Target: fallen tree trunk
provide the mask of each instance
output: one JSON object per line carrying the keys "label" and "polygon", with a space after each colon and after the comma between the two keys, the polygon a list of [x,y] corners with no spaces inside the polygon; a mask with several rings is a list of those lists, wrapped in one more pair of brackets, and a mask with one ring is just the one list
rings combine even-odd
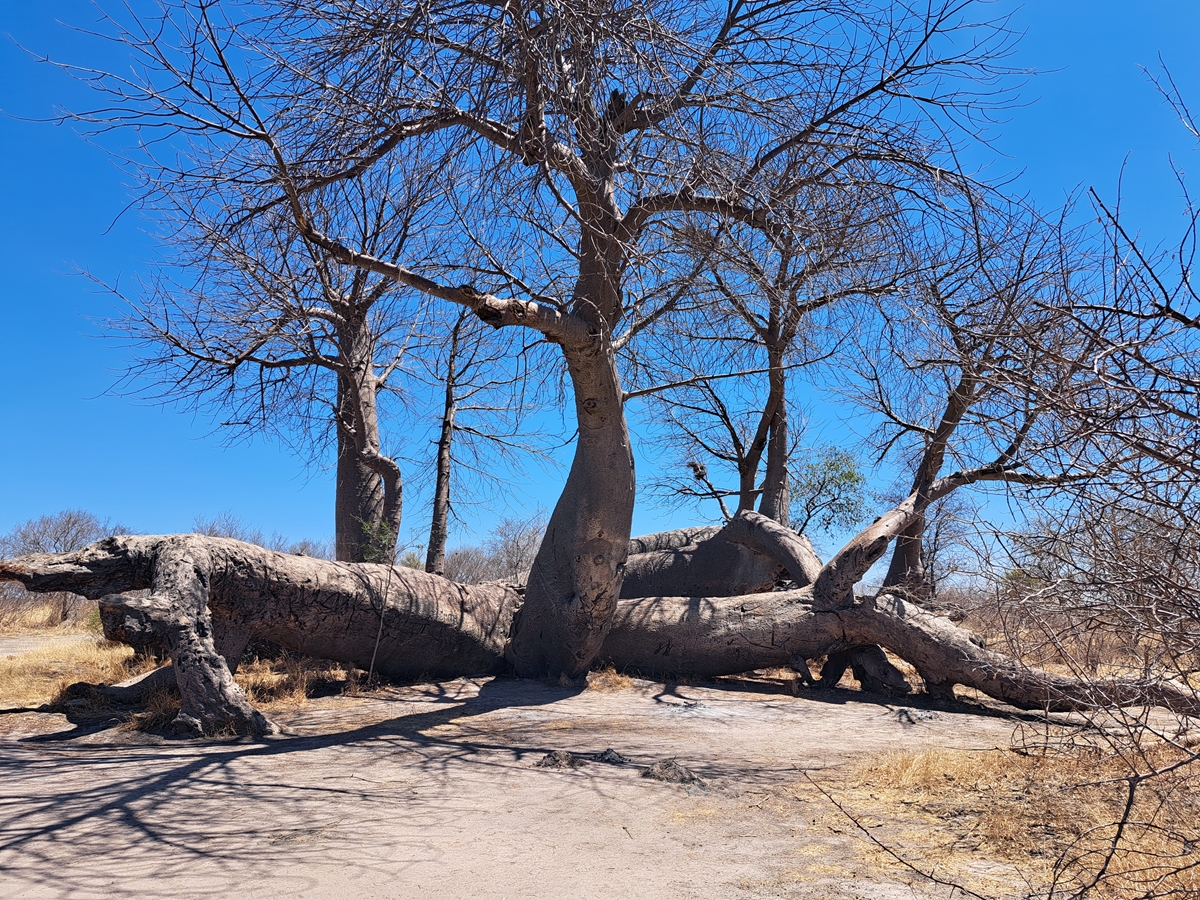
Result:
{"label": "fallen tree trunk", "polygon": [[[168,643],[183,702],[178,731],[268,733],[275,727],[251,706],[231,675],[249,638],[263,638],[306,654],[374,668],[384,676],[434,678],[501,671],[513,617],[522,600],[519,591],[508,585],[461,586],[438,576],[399,566],[335,562],[274,552],[235,540],[194,535],[110,538],[72,554],[30,556],[0,564],[0,580],[17,580],[34,592],[54,590],[53,584],[100,602],[107,634],[116,639],[144,645],[149,635],[158,635]],[[129,593],[150,589],[149,598],[129,597]]]}
{"label": "fallen tree trunk", "polygon": [[667,595],[688,595],[712,597],[734,596],[771,591],[781,578],[788,577],[798,588],[812,584],[820,573],[822,564],[809,540],[759,513],[743,509],[724,527],[676,530],[631,539],[621,594],[622,599]]}
{"label": "fallen tree trunk", "polygon": [[[169,644],[184,705],[176,727],[194,733],[272,731],[273,725],[252,708],[231,677],[248,638],[265,638],[306,654],[347,662],[391,676],[440,678],[499,672],[509,667],[510,637],[523,600],[519,588],[501,584],[463,586],[418,570],[383,565],[340,563],[278,553],[230,539],[179,535],[110,538],[75,553],[28,556],[0,563],[0,580],[16,580],[32,591],[71,591],[102,602],[105,623],[115,638],[163,634]],[[801,589],[733,597],[655,597],[621,601],[598,658],[625,670],[658,676],[712,676],[785,665],[806,666],[804,660],[866,645],[879,644],[912,663],[934,689],[962,683],[1020,708],[1069,710],[1109,703],[1157,703],[1190,714],[1200,714],[1196,693],[1169,682],[1084,682],[1027,668],[1011,658],[980,648],[969,631],[891,595],[833,605],[820,595],[820,579]],[[127,596],[147,588],[148,599]]]}

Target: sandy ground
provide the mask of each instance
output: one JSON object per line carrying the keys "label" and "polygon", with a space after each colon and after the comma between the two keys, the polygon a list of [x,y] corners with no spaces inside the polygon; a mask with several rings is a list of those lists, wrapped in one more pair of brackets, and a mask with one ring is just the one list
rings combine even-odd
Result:
{"label": "sandy ground", "polygon": [[[390,689],[366,696],[322,698],[279,717],[294,733],[279,738],[208,743],[143,736],[40,712],[0,716],[0,897],[190,897],[535,898],[940,898],[952,894],[889,861],[806,780],[804,772],[832,784],[854,757],[893,748],[1008,746],[1014,720],[984,711],[910,710],[838,689],[815,699],[753,684],[676,686],[639,682],[615,693],[554,687],[535,681],[484,679]],[[572,770],[535,767],[549,750],[591,755],[611,746],[630,761],[625,765],[591,762]],[[699,785],[665,784],[640,776],[645,766],[672,757],[705,780]],[[974,874],[989,877],[997,896],[1019,894],[1020,877],[1005,865],[981,859]],[[876,820],[872,833],[903,851],[905,822]]]}

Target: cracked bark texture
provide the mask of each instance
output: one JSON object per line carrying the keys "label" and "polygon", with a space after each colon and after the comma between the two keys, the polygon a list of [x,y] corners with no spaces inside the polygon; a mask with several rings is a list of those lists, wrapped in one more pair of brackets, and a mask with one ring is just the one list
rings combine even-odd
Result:
{"label": "cracked bark texture", "polygon": [[[184,703],[179,728],[211,734],[231,730],[241,733],[270,733],[275,727],[250,706],[231,676],[249,637],[263,638],[300,652],[368,667],[378,640],[377,672],[390,677],[444,677],[501,671],[512,618],[521,598],[517,589],[502,585],[460,586],[436,576],[398,566],[335,562],[275,552],[236,540],[195,535],[162,537],[118,537],[99,542],[75,554],[35,556],[0,564],[0,579],[18,580],[34,591],[54,590],[57,583],[103,604],[102,620],[110,637],[137,645],[166,637]],[[127,596],[150,588],[149,599]]]}

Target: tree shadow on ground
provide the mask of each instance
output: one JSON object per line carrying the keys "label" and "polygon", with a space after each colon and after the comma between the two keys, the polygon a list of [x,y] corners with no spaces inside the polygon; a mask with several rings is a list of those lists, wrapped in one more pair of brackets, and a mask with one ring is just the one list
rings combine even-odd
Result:
{"label": "tree shadow on ground", "polygon": [[[306,852],[316,843],[389,883],[436,851],[430,842],[413,841],[398,852],[364,836],[388,834],[393,817],[402,816],[407,827],[434,834],[456,829],[478,812],[476,783],[513,781],[515,768],[526,769],[550,750],[565,749],[581,757],[604,748],[578,745],[605,732],[559,729],[534,711],[582,694],[584,688],[502,677],[386,689],[362,698],[382,720],[339,728],[356,713],[343,711],[322,725],[324,733],[197,741],[123,733],[103,741],[103,723],[78,716],[72,731],[11,741],[0,763],[0,868],[27,887],[61,895],[111,890],[113,879],[143,877],[149,866],[165,884],[203,860],[207,871],[254,872],[300,878],[286,890],[302,894]],[[842,689],[805,691],[795,702],[786,687],[723,679],[686,684],[654,684],[635,689],[669,717],[650,716],[642,727],[670,736],[673,723],[716,712],[751,693],[767,701],[762,708],[817,702],[823,705],[870,704],[885,713],[898,705],[896,701]],[[613,787],[614,768],[597,764],[573,771],[560,790],[607,794]],[[701,767],[704,778],[754,777],[741,760],[714,760]],[[934,707],[947,714],[996,715],[996,711],[940,703]],[[103,866],[61,865],[64,843],[74,858],[104,859]],[[481,718],[502,709],[516,712],[498,726]],[[216,881],[189,894],[222,894],[227,886]],[[918,697],[902,699],[907,708],[925,708]],[[611,702],[611,695],[596,695],[598,703]],[[586,708],[571,715],[587,718]]]}

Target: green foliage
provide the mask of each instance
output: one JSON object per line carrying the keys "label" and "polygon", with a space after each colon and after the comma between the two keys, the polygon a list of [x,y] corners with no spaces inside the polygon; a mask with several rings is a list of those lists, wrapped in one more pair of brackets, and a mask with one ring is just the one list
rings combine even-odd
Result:
{"label": "green foliage", "polygon": [[394,563],[396,559],[396,548],[397,534],[383,522],[362,521],[363,537],[362,552],[364,561],[372,563]]}
{"label": "green foliage", "polygon": [[867,480],[856,457],[847,451],[831,445],[812,449],[803,461],[793,467],[789,488],[791,499],[790,514],[792,526],[802,534],[814,529],[827,533],[852,527],[867,519],[871,512]]}

